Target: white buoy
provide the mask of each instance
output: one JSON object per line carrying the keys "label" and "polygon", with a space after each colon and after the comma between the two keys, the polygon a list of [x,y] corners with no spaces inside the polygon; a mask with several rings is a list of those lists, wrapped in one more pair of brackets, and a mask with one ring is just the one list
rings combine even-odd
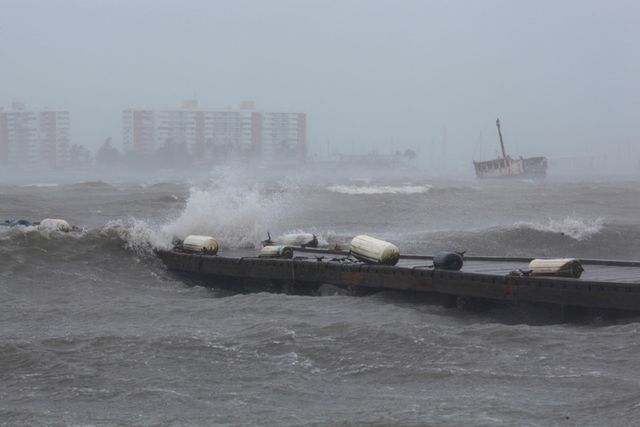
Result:
{"label": "white buoy", "polygon": [[40,230],[59,231],[66,232],[70,232],[72,228],[71,227],[68,222],[62,219],[57,219],[47,218],[40,221],[38,226]]}
{"label": "white buoy", "polygon": [[584,270],[579,260],[570,258],[562,258],[560,259],[535,259],[531,261],[529,265],[530,275],[535,276],[558,276],[579,278]]}
{"label": "white buoy", "polygon": [[260,252],[259,257],[272,258],[284,258],[289,259],[293,257],[294,252],[292,248],[288,246],[282,245],[272,245],[268,246],[264,246]]}
{"label": "white buoy", "polygon": [[219,248],[219,242],[212,237],[201,235],[188,235],[184,240],[182,244],[182,248],[186,251],[199,253],[216,254]]}
{"label": "white buoy", "polygon": [[314,234],[308,233],[294,233],[292,234],[286,234],[281,236],[276,239],[276,243],[281,245],[285,245],[303,247],[310,247],[314,248],[318,246],[318,242],[317,238]]}
{"label": "white buoy", "polygon": [[398,261],[400,256],[398,247],[391,243],[365,235],[360,235],[353,238],[350,244],[350,253],[356,258],[362,261],[386,265],[395,265]]}

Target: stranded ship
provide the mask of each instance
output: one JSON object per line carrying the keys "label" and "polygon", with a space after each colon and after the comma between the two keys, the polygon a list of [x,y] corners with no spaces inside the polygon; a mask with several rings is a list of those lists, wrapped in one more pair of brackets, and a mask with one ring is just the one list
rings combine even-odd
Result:
{"label": "stranded ship", "polygon": [[547,161],[546,157],[539,157],[523,158],[521,157],[514,159],[507,155],[504,147],[499,118],[496,122],[503,157],[491,160],[473,162],[477,178],[544,178],[546,175],[547,165]]}

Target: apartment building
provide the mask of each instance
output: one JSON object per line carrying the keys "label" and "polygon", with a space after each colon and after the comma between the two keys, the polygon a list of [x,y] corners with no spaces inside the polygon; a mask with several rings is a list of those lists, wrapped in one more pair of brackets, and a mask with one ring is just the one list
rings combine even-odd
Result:
{"label": "apartment building", "polygon": [[214,111],[199,109],[195,101],[188,101],[179,109],[157,110],[135,109],[127,109],[123,111],[122,119],[123,127],[123,147],[125,152],[132,152],[142,155],[150,155],[160,148],[167,147],[178,148],[195,157],[224,155],[230,157],[261,159],[268,162],[290,158],[302,160],[306,157],[306,115],[302,113],[276,113],[255,111],[254,102],[244,102],[238,107],[220,111]]}
{"label": "apartment building", "polygon": [[53,111],[41,111],[38,115],[38,129],[40,153],[40,157],[51,167],[59,167],[68,164],[70,160],[69,156],[70,152],[70,113],[67,111]]}
{"label": "apartment building", "polygon": [[138,154],[150,154],[156,149],[156,129],[156,114],[153,110],[139,109],[128,109],[123,111],[122,116],[123,142],[123,148],[125,152],[134,152]]}
{"label": "apartment building", "polygon": [[70,132],[70,115],[68,111],[50,110],[35,111],[27,109],[23,103],[15,102],[10,109],[0,109],[0,165],[8,166],[8,165],[28,167],[39,165],[48,165],[52,167],[62,166],[68,159]]}
{"label": "apartment building", "polygon": [[261,114],[262,118],[262,130],[261,137],[262,155],[264,159],[272,162],[276,162],[280,159],[296,159],[302,161],[306,158],[306,114],[302,113],[278,113],[266,112]]}

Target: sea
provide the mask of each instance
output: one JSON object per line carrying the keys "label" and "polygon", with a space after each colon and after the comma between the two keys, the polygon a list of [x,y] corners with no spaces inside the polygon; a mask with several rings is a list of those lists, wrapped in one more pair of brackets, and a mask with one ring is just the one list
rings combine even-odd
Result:
{"label": "sea", "polygon": [[640,316],[618,320],[596,317],[568,323],[547,310],[507,305],[482,311],[448,308],[397,292],[382,292],[366,296],[307,296],[260,292],[237,292],[203,279],[186,278],[166,269],[153,252],[189,234],[212,235],[221,242],[220,252],[256,254],[266,236],[294,232],[315,233],[323,247],[348,246],[350,238],[363,233],[395,243],[402,253],[431,254],[443,250],[465,251],[469,255],[569,257],[640,260],[640,177],[610,179],[520,180],[485,181],[432,178],[408,173],[380,176],[368,171],[329,174],[273,171],[264,175],[221,170],[190,178],[172,177],[18,182],[0,184],[0,220],[60,218],[79,228],[71,234],[34,227],[0,227],[0,426],[624,426],[640,424]]}

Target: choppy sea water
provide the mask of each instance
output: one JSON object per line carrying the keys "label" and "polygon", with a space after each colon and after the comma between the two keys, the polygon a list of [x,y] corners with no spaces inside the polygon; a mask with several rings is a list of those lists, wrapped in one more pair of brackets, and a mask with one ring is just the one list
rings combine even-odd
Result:
{"label": "choppy sea water", "polygon": [[596,319],[580,323],[564,323],[545,312],[502,309],[481,313],[446,308],[389,291],[365,297],[340,296],[318,297],[263,293],[238,294],[214,287],[201,287],[164,269],[151,250],[191,233],[214,235],[230,250],[255,251],[268,232],[313,231],[324,245],[346,244],[356,234],[365,233],[392,241],[405,253],[432,253],[439,250],[466,250],[468,254],[555,256],[640,259],[640,181],[593,182],[440,182],[421,179],[293,180],[248,181],[231,177],[217,177],[193,182],[91,182],[0,186],[0,219],[59,217],[84,229],[71,235],[28,228],[0,229],[0,423],[4,425],[490,425],[634,425],[640,416],[640,318],[617,323]]}

